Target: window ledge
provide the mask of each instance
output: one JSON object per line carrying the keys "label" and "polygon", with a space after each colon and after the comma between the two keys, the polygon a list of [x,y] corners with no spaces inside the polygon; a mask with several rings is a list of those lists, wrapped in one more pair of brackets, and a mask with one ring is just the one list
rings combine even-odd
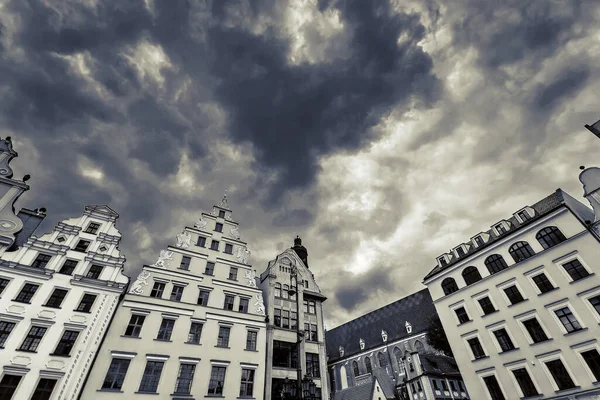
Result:
{"label": "window ledge", "polygon": [[190,393],[172,393],[170,396],[174,397],[183,398],[191,400],[195,400],[194,399]]}
{"label": "window ledge", "polygon": [[476,362],[486,359],[489,359],[490,358],[489,355],[487,355],[482,357],[481,357],[471,360],[473,363]]}
{"label": "window ledge", "polygon": [[156,392],[142,391],[136,391],[138,392],[134,392],[134,394],[143,394],[154,395],[158,395],[160,394]]}
{"label": "window ledge", "polygon": [[510,353],[516,351],[520,349],[519,347],[515,347],[515,348],[508,350],[500,352],[499,354],[503,354]]}
{"label": "window ledge", "polygon": [[125,393],[121,390],[115,389],[100,389],[95,391],[100,392],[106,392],[121,393]]}
{"label": "window ledge", "polygon": [[165,342],[172,342],[172,340],[168,339],[160,339],[157,338],[153,339],[154,341]]}
{"label": "window ledge", "polygon": [[566,337],[577,334],[578,333],[583,332],[588,330],[587,326],[586,328],[582,328],[578,330],[573,331],[565,334],[563,335]]}
{"label": "window ledge", "polygon": [[137,339],[141,339],[141,337],[137,336],[132,336],[124,335],[119,336],[123,338]]}
{"label": "window ledge", "polygon": [[552,339],[554,338],[548,338],[548,339],[538,342],[531,343],[530,346],[541,345],[539,344],[547,343],[554,340]]}
{"label": "window ledge", "polygon": [[37,351],[29,350],[20,349],[16,349],[16,351],[20,352],[33,353],[37,353]]}
{"label": "window ledge", "polygon": [[493,315],[498,312],[500,311],[497,309],[489,313],[482,315],[481,318],[484,318],[488,316]]}
{"label": "window ledge", "polygon": [[577,385],[578,386],[576,386],[569,388],[555,391],[555,393],[560,394],[558,393],[563,393],[568,392],[574,390],[580,389],[581,387]]}
{"label": "window ledge", "polygon": [[244,349],[245,351],[254,352],[258,352],[258,350],[254,349],[255,350],[251,349]]}
{"label": "window ledge", "polygon": [[249,396],[241,396],[236,398],[237,399],[248,399],[252,400],[256,398]]}
{"label": "window ledge", "polygon": [[204,272],[203,274],[209,276],[213,276],[214,277],[215,276],[214,273],[212,274]]}
{"label": "window ledge", "polygon": [[553,292],[561,288],[559,287],[554,287],[554,288],[547,291],[543,293],[538,294],[538,296],[542,296],[549,293]]}
{"label": "window ledge", "polygon": [[227,280],[235,282],[238,282],[238,279],[227,278]]}
{"label": "window ledge", "polygon": [[23,304],[31,304],[31,302],[22,301],[14,299],[12,301]]}
{"label": "window ledge", "polygon": [[75,310],[72,311],[74,312],[78,312],[86,314],[91,314],[91,311],[84,311],[75,309]]}
{"label": "window ledge", "polygon": [[48,354],[51,355],[49,356],[56,357],[71,358],[71,355],[67,355],[51,353],[52,354]]}
{"label": "window ledge", "polygon": [[525,397],[521,397],[520,400],[531,399],[543,398],[544,397],[543,394],[538,394],[534,395]]}
{"label": "window ledge", "polygon": [[462,326],[463,326],[472,322],[473,322],[473,320],[470,320],[457,324],[457,327]]}
{"label": "window ledge", "polygon": [[595,275],[595,273],[590,273],[590,274],[584,277],[577,279],[579,280],[574,280],[570,282],[569,283],[569,284],[573,284],[586,280],[586,279],[591,277]]}
{"label": "window ledge", "polygon": [[222,395],[212,394],[208,394],[203,397],[208,398],[224,398],[226,397]]}
{"label": "window ledge", "polygon": [[521,301],[509,305],[506,307],[510,308],[514,306],[516,306],[523,303],[527,302],[530,299],[525,299]]}
{"label": "window ledge", "polygon": [[223,346],[215,345],[214,347],[218,348],[229,349],[231,348],[227,346]]}
{"label": "window ledge", "polygon": [[51,306],[46,304],[45,304],[41,306],[54,309],[62,309],[59,305],[58,307],[56,306]]}
{"label": "window ledge", "polygon": [[203,345],[200,343],[198,343],[186,341],[186,342],[183,343],[185,344],[187,344],[199,346]]}

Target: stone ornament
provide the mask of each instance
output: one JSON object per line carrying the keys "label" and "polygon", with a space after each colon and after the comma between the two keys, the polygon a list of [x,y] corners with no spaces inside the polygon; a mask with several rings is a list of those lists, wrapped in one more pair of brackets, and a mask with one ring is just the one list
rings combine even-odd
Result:
{"label": "stone ornament", "polygon": [[239,240],[241,236],[239,230],[239,226],[235,226],[230,229],[230,236],[234,239]]}
{"label": "stone ornament", "polygon": [[388,336],[387,332],[383,330],[382,331],[381,333],[382,339],[384,343],[387,342]]}
{"label": "stone ornament", "polygon": [[361,337],[359,341],[360,349],[363,350],[364,350],[365,346],[365,343],[363,339]]}
{"label": "stone ornament", "polygon": [[265,308],[262,293],[257,293],[256,296],[256,302],[254,303],[255,309],[256,314],[265,316]]}
{"label": "stone ornament", "polygon": [[205,221],[202,214],[198,220],[195,224],[194,227],[198,229],[202,229],[206,227],[207,223],[206,219]]}
{"label": "stone ornament", "polygon": [[340,357],[343,357],[344,355],[344,349],[341,345],[338,350],[339,350]]}
{"label": "stone ornament", "polygon": [[184,231],[176,236],[177,240],[176,247],[183,249],[188,249],[191,245],[191,240],[192,238],[190,233],[185,231]]}
{"label": "stone ornament", "polygon": [[153,264],[151,266],[159,268],[166,269],[169,267],[170,263],[172,260],[173,252],[171,251],[165,250],[161,250],[160,253],[158,260]]}
{"label": "stone ornament", "polygon": [[225,220],[230,221],[232,221],[232,218],[230,213],[226,213],[225,218]]}
{"label": "stone ornament", "polygon": [[247,286],[253,287],[254,288],[258,288],[257,286],[255,276],[256,278],[255,272],[252,270],[246,270],[245,273],[245,279],[247,279]]}
{"label": "stone ornament", "polygon": [[236,257],[239,263],[247,264],[251,253],[248,249],[247,246],[241,247],[241,246],[237,248]]}
{"label": "stone ornament", "polygon": [[128,293],[137,294],[142,294],[143,292],[143,286],[148,286],[147,279],[151,277],[151,272],[144,270],[143,269],[133,284],[131,289]]}
{"label": "stone ornament", "polygon": [[19,155],[13,150],[12,145],[11,137],[7,137],[6,139],[0,141],[0,176],[10,179],[13,175],[13,172],[10,166],[8,165],[12,159]]}
{"label": "stone ornament", "polygon": [[218,205],[223,208],[229,209],[227,197],[227,191],[225,191],[224,195],[220,204]]}
{"label": "stone ornament", "polygon": [[405,327],[408,334],[412,333],[412,324],[411,326],[410,322],[406,321],[405,323]]}

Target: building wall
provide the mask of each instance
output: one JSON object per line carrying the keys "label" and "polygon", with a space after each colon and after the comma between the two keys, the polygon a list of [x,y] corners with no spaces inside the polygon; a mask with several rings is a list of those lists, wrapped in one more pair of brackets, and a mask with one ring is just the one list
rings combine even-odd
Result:
{"label": "building wall", "polygon": [[[577,352],[595,345],[600,333],[599,325],[600,317],[585,298],[600,291],[600,278],[593,274],[583,279],[573,282],[561,265],[570,259],[577,258],[593,273],[600,255],[598,241],[590,235],[575,216],[564,207],[550,214],[451,267],[425,282],[429,288],[458,364],[473,399],[490,399],[482,378],[494,373],[507,399],[517,398],[520,390],[509,368],[525,365],[539,392],[546,398],[562,398],[548,372],[543,366],[543,360],[561,357],[575,383],[580,387],[566,391],[564,395],[596,390],[595,379]],[[568,305],[584,329],[568,335],[552,311],[556,305]],[[536,233],[545,226],[557,226],[568,240],[550,248],[545,251],[535,237]],[[519,319],[535,314],[551,340],[533,344]],[[516,264],[508,252],[510,244],[521,240],[527,241],[537,254]],[[499,327],[505,327],[517,349],[502,353],[491,331]],[[483,263],[487,256],[495,253],[503,256],[510,267],[491,276]],[[531,279],[532,275],[543,271],[558,289],[542,294]],[[460,273],[464,267],[476,266],[484,279],[466,287]],[[515,283],[526,300],[514,305],[510,304],[501,288]],[[466,340],[475,336],[479,337],[487,357],[475,360]],[[484,316],[475,299],[487,294],[498,311]],[[448,276],[455,278],[460,290],[445,296],[441,287],[441,281]],[[453,309],[464,306],[472,321],[460,324]]]}
{"label": "building wall", "polygon": [[[156,398],[156,394],[168,399],[174,393],[181,363],[194,364],[195,368],[190,395],[198,399],[208,395],[212,366],[226,367],[223,394],[225,398],[237,398],[240,394],[240,386],[243,368],[254,370],[253,398],[262,400],[265,369],[266,335],[265,316],[261,290],[257,288],[255,274],[244,254],[247,245],[238,239],[237,226],[230,218],[230,211],[226,205],[215,206],[212,214],[204,214],[194,228],[186,227],[176,246],[169,246],[161,255],[163,262],[145,266],[119,308],[114,323],[111,327],[83,392],[82,399],[112,399],[120,394],[124,397],[135,394],[137,398]],[[140,385],[147,361],[164,361],[164,365],[155,393],[139,393]],[[121,389],[102,387],[113,358],[131,359]],[[133,314],[146,315],[138,338],[124,335]],[[172,335],[169,340],[158,340],[157,335],[164,318],[175,319]],[[203,325],[199,344],[186,343],[192,321]],[[220,326],[231,327],[228,347],[217,347]],[[247,331],[257,331],[256,350],[246,350]],[[180,301],[169,300],[172,289],[175,284],[185,286]],[[166,284],[161,298],[149,297],[156,282]],[[200,289],[210,291],[208,305],[197,305]],[[233,311],[224,309],[225,294],[235,295]],[[249,299],[249,308],[247,312],[238,311],[241,298]],[[191,261],[187,270],[180,268],[184,256],[190,257]],[[215,263],[213,276],[205,272],[208,262]],[[224,253],[224,243],[234,244],[232,254]],[[230,279],[230,267],[238,268],[237,279]],[[211,240],[219,240],[219,250],[210,249]],[[199,236],[207,239],[204,247],[198,245]],[[223,224],[222,233],[214,230],[217,223]],[[226,211],[226,218],[219,217],[218,211]]]}
{"label": "building wall", "polygon": [[[101,206],[87,207],[83,216],[60,222],[53,231],[38,238],[32,236],[20,250],[4,253],[0,265],[0,278],[11,281],[0,295],[0,321],[16,323],[0,352],[0,364],[3,368],[2,377],[7,374],[23,375],[13,399],[29,399],[35,389],[40,378],[56,379],[57,381],[51,396],[53,400],[74,399],[81,388],[82,381],[89,369],[118,302],[119,298],[129,279],[122,273],[124,259],[118,249],[120,234],[114,225],[117,215],[107,207]],[[35,352],[26,352],[19,349],[32,326],[39,326],[47,329]],[[79,333],[69,356],[53,355],[65,329],[75,331]],[[29,303],[17,302],[16,297],[26,283],[40,285]],[[60,308],[46,307],[47,300],[57,287],[68,291]],[[85,293],[97,296],[89,312],[75,311]],[[52,256],[45,268],[35,268],[30,266],[40,253]],[[77,266],[71,274],[58,273],[67,259],[77,261]],[[98,279],[85,278],[92,264],[102,265],[103,269]],[[81,238],[92,242],[84,253],[72,250]],[[100,224],[98,232],[94,234],[84,232],[91,221]]]}

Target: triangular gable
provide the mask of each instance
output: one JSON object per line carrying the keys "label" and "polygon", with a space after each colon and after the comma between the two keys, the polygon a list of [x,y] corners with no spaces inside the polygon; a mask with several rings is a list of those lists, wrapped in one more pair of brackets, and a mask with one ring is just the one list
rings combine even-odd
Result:
{"label": "triangular gable", "polygon": [[292,264],[298,267],[301,276],[303,280],[308,280],[311,287],[315,287],[318,289],[317,293],[321,293],[320,289],[315,280],[312,272],[304,263],[299,257],[297,253],[293,249],[289,248],[278,255],[269,264],[267,270],[271,270],[273,268],[277,268],[283,258],[287,258],[291,260]]}
{"label": "triangular gable", "polygon": [[85,210],[90,212],[93,213],[97,213],[110,216],[111,217],[117,218],[120,216],[117,212],[107,205],[89,205],[85,207]]}

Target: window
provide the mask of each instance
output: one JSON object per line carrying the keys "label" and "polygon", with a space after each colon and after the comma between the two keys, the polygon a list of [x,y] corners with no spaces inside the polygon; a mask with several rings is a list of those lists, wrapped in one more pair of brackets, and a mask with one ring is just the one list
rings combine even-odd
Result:
{"label": "window", "polygon": [[458,257],[461,257],[465,255],[465,253],[462,247],[458,247],[457,249],[456,247],[456,250]]}
{"label": "window", "polygon": [[256,331],[250,331],[250,329],[247,333],[246,350],[252,351],[256,351],[257,343],[257,336],[258,332]]}
{"label": "window", "polygon": [[206,243],[206,238],[202,236],[199,236],[196,245],[199,247],[205,247]]}
{"label": "window", "polygon": [[454,279],[452,278],[445,278],[442,282],[442,288],[444,292],[445,295],[448,295],[457,291],[458,291],[458,287]]}
{"label": "window", "polygon": [[19,350],[23,351],[32,352],[36,351],[42,339],[45,334],[47,329],[46,327],[32,326],[29,331]]}
{"label": "window", "polygon": [[189,364],[181,363],[180,366],[175,389],[174,394],[190,394],[193,381],[196,365],[194,364]]}
{"label": "window", "polygon": [[545,362],[545,364],[557,385],[559,390],[563,390],[568,389],[575,387],[575,385],[564,365],[560,359],[556,359],[551,361]]}
{"label": "window", "polygon": [[166,318],[163,318],[161,325],[159,328],[158,334],[156,339],[159,340],[169,341],[171,338],[175,320]]}
{"label": "window", "polygon": [[15,392],[21,380],[22,376],[5,374],[0,382],[0,398],[5,399],[11,399]]}
{"label": "window", "polygon": [[68,291],[64,289],[56,288],[48,299],[45,305],[45,306],[55,308],[60,308],[61,305],[68,292]]}
{"label": "window", "polygon": [[442,385],[442,389],[445,391],[449,390],[448,389],[448,388],[447,384],[445,380],[443,380],[441,381]]}
{"label": "window", "polygon": [[297,354],[296,344],[295,343],[273,340],[273,367],[293,368],[297,368],[298,363]]}
{"label": "window", "polygon": [[416,384],[417,384],[417,388],[418,392],[422,392],[422,387],[420,381],[417,381]]}
{"label": "window", "polygon": [[100,276],[103,270],[103,267],[98,265],[92,265],[88,271],[86,275],[86,278],[95,279],[99,279]]}
{"label": "window", "polygon": [[485,315],[487,315],[497,311],[489,298],[489,297],[486,296],[478,300],[479,303],[484,314]]}
{"label": "window", "polygon": [[303,284],[305,289],[308,289],[309,287],[309,282],[308,280],[304,280]]}
{"label": "window", "polygon": [[251,369],[242,369],[241,383],[240,390],[240,397],[253,397],[253,390],[254,378],[255,370]]}
{"label": "window", "polygon": [[521,211],[517,213],[518,216],[522,222],[523,223],[531,218],[528,213],[524,211]]}
{"label": "window", "polygon": [[286,299],[289,298],[289,285],[285,284],[283,286],[282,294],[282,298]]}
{"label": "window", "polygon": [[164,365],[164,361],[147,361],[139,388],[138,392],[144,392],[155,393],[157,390],[160,378]]}
{"label": "window", "polygon": [[150,296],[150,297],[157,298],[162,298],[162,296],[164,292],[165,287],[165,283],[157,282],[155,282],[151,291]]}
{"label": "window", "polygon": [[208,304],[210,292],[207,290],[205,290],[201,289],[199,293],[198,299],[197,302],[198,305],[207,306]]}
{"label": "window", "polygon": [[213,240],[211,242],[211,249],[214,250],[218,250],[219,248],[219,241]]}
{"label": "window", "polygon": [[444,257],[440,257],[438,260],[441,266],[443,267],[447,265],[447,262],[445,258]]}
{"label": "window", "polygon": [[593,349],[586,351],[582,352],[581,355],[584,360],[594,376],[596,381],[600,381],[600,354],[597,349]]}
{"label": "window", "polygon": [[594,297],[588,299],[590,303],[594,308],[599,315],[600,315],[600,295],[598,295]]}
{"label": "window", "polygon": [[230,327],[220,326],[218,336],[217,347],[228,347],[229,345],[230,331]]}
{"label": "window", "polygon": [[418,340],[416,342],[415,340],[414,346],[417,351],[422,351],[424,348],[424,346],[422,342]]}
{"label": "window", "polygon": [[189,270],[190,265],[191,261],[191,257],[187,256],[183,256],[180,264],[179,268],[183,270]]}
{"label": "window", "polygon": [[173,285],[173,287],[170,296],[170,300],[173,301],[177,301],[177,302],[181,301],[182,295],[184,290],[184,286],[180,285]]}
{"label": "window", "polygon": [[522,322],[524,326],[530,335],[533,342],[536,343],[542,342],[548,340],[548,337],[536,318],[532,318]]}
{"label": "window", "polygon": [[483,378],[485,384],[492,400],[505,400],[505,398],[500,387],[498,382],[495,376],[491,375]]}
{"label": "window", "polygon": [[202,323],[195,322],[191,322],[190,329],[188,335],[187,343],[195,344],[199,344],[200,342],[203,325]]}
{"label": "window", "polygon": [[230,267],[229,275],[228,279],[233,280],[237,280],[237,276],[238,270],[236,267]]}
{"label": "window", "polygon": [[86,227],[85,233],[94,234],[96,234],[100,227],[100,224],[94,222],[90,222],[88,225],[87,229]]}
{"label": "window", "polygon": [[369,357],[365,357],[365,366],[367,373],[372,373],[372,370],[371,361]]}
{"label": "window", "polygon": [[66,260],[59,271],[60,274],[71,275],[72,275],[78,263],[78,261],[74,260]]}
{"label": "window", "polygon": [[31,267],[36,268],[42,269],[46,267],[49,262],[51,258],[51,256],[50,255],[39,253],[36,258],[31,265]]}
{"label": "window", "polygon": [[515,347],[507,332],[505,328],[501,328],[493,332],[493,333],[497,340],[502,352],[503,352],[515,349]]}
{"label": "window", "polygon": [[274,325],[278,327],[281,327],[281,309],[274,308]]}
{"label": "window", "polygon": [[78,336],[80,332],[74,331],[66,330],[63,334],[55,350],[53,355],[69,356],[71,351]]}
{"label": "window", "polygon": [[221,210],[219,210],[219,218],[225,218],[225,211]]}
{"label": "window", "polygon": [[467,340],[472,352],[475,359],[486,357],[486,355],[481,344],[479,340],[480,339],[476,337]]}
{"label": "window", "polygon": [[539,394],[526,368],[520,368],[512,371],[513,374],[523,394],[523,397],[535,396]]}
{"label": "window", "polygon": [[79,241],[76,246],[75,245],[74,251],[81,252],[85,252],[89,246],[91,242],[87,240],[79,240]]}
{"label": "window", "polygon": [[512,305],[522,302],[524,299],[517,287],[514,285],[511,286],[506,288],[505,287],[504,291],[507,297]]}
{"label": "window", "polygon": [[0,295],[2,294],[4,290],[8,285],[10,281],[8,279],[0,278]]}
{"label": "window", "polygon": [[439,390],[439,386],[438,385],[437,380],[433,379],[432,382],[434,390],[438,391]]}
{"label": "window", "polygon": [[51,396],[57,381],[54,379],[41,378],[38,383],[34,392],[30,400],[49,400]]}
{"label": "window", "polygon": [[506,262],[502,256],[497,254],[493,254],[486,258],[484,262],[490,274],[494,274],[499,272],[509,267]]}
{"label": "window", "polygon": [[473,266],[469,266],[462,271],[462,275],[466,285],[470,285],[482,279],[482,278],[477,268]]}
{"label": "window", "polygon": [[298,325],[297,313],[293,311],[291,312],[290,313],[290,329],[297,329]]}
{"label": "window", "polygon": [[124,335],[130,337],[139,337],[142,328],[145,320],[145,316],[137,314],[132,314]]}
{"label": "window", "polygon": [[225,295],[224,308],[226,310],[232,310],[234,309],[234,305],[235,297],[236,296],[227,294]]}
{"label": "window", "polygon": [[102,386],[102,389],[121,390],[123,385],[124,380],[130,363],[130,359],[125,359],[113,358],[110,365]]}
{"label": "window", "polygon": [[510,246],[509,253],[517,263],[526,259],[536,254],[535,253],[528,243],[524,241],[519,241],[521,242],[517,242]]}
{"label": "window", "polygon": [[583,329],[579,323],[576,318],[568,307],[564,307],[554,311],[556,315],[559,319],[568,333],[574,332]]}
{"label": "window", "polygon": [[94,302],[95,302],[96,296],[97,295],[88,294],[84,294],[84,295],[81,301],[75,311],[85,312],[88,313],[90,312]]}
{"label": "window", "polygon": [[562,266],[569,275],[573,281],[577,281],[590,275],[586,268],[582,265],[580,261],[576,259],[568,262],[562,265]]}
{"label": "window", "polygon": [[229,244],[225,244],[225,248],[224,252],[228,254],[233,254],[233,245]]}
{"label": "window", "polygon": [[282,310],[281,313],[282,316],[281,319],[282,328],[289,329],[289,311],[287,310]]}
{"label": "window", "polygon": [[244,313],[248,313],[249,303],[249,299],[247,298],[240,298],[240,301],[238,311]]}
{"label": "window", "polygon": [[32,298],[36,292],[39,287],[38,285],[30,284],[31,283],[26,283],[21,290],[17,296],[14,300],[15,301],[25,303],[30,303]]}
{"label": "window", "polygon": [[306,353],[306,368],[307,372],[311,377],[320,378],[320,374],[319,355],[315,353]]}
{"label": "window", "polygon": [[222,395],[223,391],[226,371],[225,367],[216,366],[212,366],[211,376],[210,378],[209,385],[208,394],[218,395]]}
{"label": "window", "polygon": [[317,329],[317,325],[315,324],[311,324],[305,323],[305,334],[306,340],[314,342],[318,341]]}
{"label": "window", "polygon": [[353,361],[353,364],[352,362],[354,376],[356,377],[360,375],[359,366],[357,361]]}
{"label": "window", "polygon": [[8,338],[8,337],[14,328],[16,324],[11,322],[5,321],[0,321],[0,348],[3,348]]}
{"label": "window", "polygon": [[541,273],[531,278],[532,279],[540,291],[541,294],[548,292],[554,289],[555,288],[544,273]]}
{"label": "window", "polygon": [[478,247],[484,245],[484,242],[481,236],[476,236],[474,239],[475,242]]}
{"label": "window", "polygon": [[214,262],[207,262],[207,264],[205,270],[205,274],[208,275],[212,275],[214,274],[214,270],[215,264]]}
{"label": "window", "polygon": [[218,223],[215,224],[215,231],[218,232],[222,232],[223,226],[223,225],[224,224],[216,222]]}
{"label": "window", "polygon": [[314,300],[309,300],[308,305],[308,313],[312,314],[316,314],[316,304]]}
{"label": "window", "polygon": [[566,240],[566,238],[562,232],[556,227],[546,227],[541,230],[536,234],[536,238],[541,245],[542,245],[543,249],[547,249],[552,247]]}
{"label": "window", "polygon": [[456,386],[454,381],[450,381],[449,384],[450,382],[450,387],[452,391],[456,391]]}
{"label": "window", "polygon": [[502,235],[503,233],[507,232],[506,228],[501,224],[499,224],[495,226],[495,228],[498,233],[498,235]]}
{"label": "window", "polygon": [[281,292],[281,284],[279,283],[275,283],[274,292],[274,296],[277,297],[281,298],[282,293]]}

